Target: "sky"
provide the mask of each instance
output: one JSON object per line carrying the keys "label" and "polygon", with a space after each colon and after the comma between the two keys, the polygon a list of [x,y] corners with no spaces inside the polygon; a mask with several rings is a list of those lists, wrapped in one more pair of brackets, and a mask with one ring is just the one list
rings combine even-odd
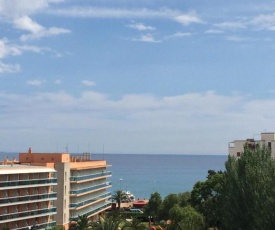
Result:
{"label": "sky", "polygon": [[220,0],[138,0],[0,0],[0,152],[26,152],[30,146],[34,152],[74,152],[158,154],[228,154],[228,142],[238,139],[252,138],[263,132],[275,132],[275,1],[257,0],[230,1]]}

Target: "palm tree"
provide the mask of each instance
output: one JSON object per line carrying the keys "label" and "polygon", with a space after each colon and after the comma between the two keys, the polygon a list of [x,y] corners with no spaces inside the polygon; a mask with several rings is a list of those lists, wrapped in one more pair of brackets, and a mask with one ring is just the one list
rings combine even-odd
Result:
{"label": "palm tree", "polygon": [[90,219],[85,215],[81,215],[73,221],[71,222],[70,226],[70,230],[87,230],[91,229],[92,225],[92,223]]}
{"label": "palm tree", "polygon": [[92,229],[95,230],[117,230],[119,229],[120,221],[119,219],[112,218],[100,217],[98,221],[93,223],[92,225]]}
{"label": "palm tree", "polygon": [[147,230],[148,228],[149,227],[145,224],[141,222],[141,221],[134,217],[133,219],[132,217],[132,221],[129,221],[124,224],[122,228],[122,230]]}
{"label": "palm tree", "polygon": [[112,200],[116,201],[116,202],[118,205],[118,210],[120,210],[121,205],[121,201],[124,200],[128,199],[128,198],[127,194],[123,191],[121,190],[117,190],[112,196]]}

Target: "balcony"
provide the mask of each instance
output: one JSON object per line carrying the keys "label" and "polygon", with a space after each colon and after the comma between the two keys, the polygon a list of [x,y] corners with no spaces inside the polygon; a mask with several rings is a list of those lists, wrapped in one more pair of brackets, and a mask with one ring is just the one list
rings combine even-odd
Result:
{"label": "balcony", "polygon": [[57,179],[55,178],[51,178],[53,179],[40,179],[28,180],[10,181],[0,181],[0,188],[7,187],[16,187],[16,188],[20,187],[34,185],[32,186],[39,185],[57,185]]}
{"label": "balcony", "polygon": [[107,188],[107,187],[111,186],[112,183],[111,182],[107,182],[105,183],[93,186],[88,187],[83,189],[75,190],[70,191],[70,194],[73,195],[78,195],[89,192],[93,192],[95,190],[103,188]]}
{"label": "balcony", "polygon": [[[15,221],[22,219],[26,219],[38,217],[42,216],[53,215],[57,213],[57,210],[54,206],[53,208],[37,210],[34,210],[25,212],[9,214],[2,214],[0,217],[0,223],[4,223],[8,222]],[[25,218],[26,217],[28,218]]]}
{"label": "balcony", "polygon": [[[56,221],[54,221],[50,222],[41,224],[37,224],[35,225],[35,229],[53,229],[56,225]],[[15,230],[30,230],[31,226],[23,226],[25,227],[16,228]]]}
{"label": "balcony", "polygon": [[98,212],[106,210],[106,209],[111,207],[111,203],[106,203],[108,204],[105,204],[102,206],[90,211],[86,213],[79,214],[76,216],[70,217],[70,221],[72,221],[76,219],[77,217],[78,219],[78,215],[84,215],[89,217]]}
{"label": "balcony", "polygon": [[32,195],[22,196],[22,197],[0,198],[0,207],[2,204],[17,203],[25,203],[29,201],[35,202],[45,200],[53,200],[57,199],[57,193],[50,193],[50,194]]}
{"label": "balcony", "polygon": [[111,193],[107,193],[96,197],[95,198],[84,201],[83,202],[75,203],[70,204],[70,208],[74,209],[77,208],[84,206],[88,204],[92,204],[92,203],[100,200],[104,198],[110,197],[111,195]]}
{"label": "balcony", "polygon": [[79,182],[91,179],[93,179],[101,177],[111,176],[112,174],[112,172],[110,171],[106,171],[108,172],[103,172],[89,175],[79,176],[74,176],[70,177],[70,181],[73,182]]}

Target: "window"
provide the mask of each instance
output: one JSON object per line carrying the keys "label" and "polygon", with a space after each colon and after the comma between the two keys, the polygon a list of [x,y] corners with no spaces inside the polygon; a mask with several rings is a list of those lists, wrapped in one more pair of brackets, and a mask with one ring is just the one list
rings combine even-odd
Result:
{"label": "window", "polygon": [[268,142],[268,148],[272,149],[271,148],[271,142]]}
{"label": "window", "polygon": [[240,152],[237,152],[237,157],[240,157]]}

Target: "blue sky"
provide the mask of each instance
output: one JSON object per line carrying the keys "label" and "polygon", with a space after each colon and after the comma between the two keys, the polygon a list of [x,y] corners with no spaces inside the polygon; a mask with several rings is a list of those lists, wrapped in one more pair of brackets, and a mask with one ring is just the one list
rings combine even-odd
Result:
{"label": "blue sky", "polygon": [[275,1],[235,1],[207,0],[203,1],[131,0],[66,0],[0,0],[0,151],[25,151],[31,146],[34,151],[61,152],[67,149],[71,152],[102,152],[113,153],[162,153],[185,154],[227,154],[227,144],[232,140],[250,138],[259,133],[275,131],[275,89],[274,85],[275,73]]}

